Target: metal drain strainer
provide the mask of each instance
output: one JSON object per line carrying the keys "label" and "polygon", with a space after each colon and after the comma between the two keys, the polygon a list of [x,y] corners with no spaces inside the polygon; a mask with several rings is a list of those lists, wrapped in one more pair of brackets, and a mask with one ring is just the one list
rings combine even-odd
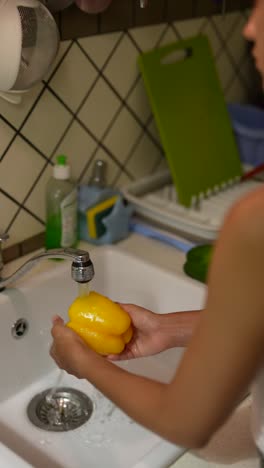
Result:
{"label": "metal drain strainer", "polygon": [[44,430],[60,432],[72,430],[79,427],[89,420],[93,411],[93,404],[90,398],[83,393],[75,389],[66,387],[62,387],[56,389],[51,398],[46,398],[52,389],[48,389],[41,393],[36,395],[30,402],[27,408],[27,413],[30,420],[34,425]]}

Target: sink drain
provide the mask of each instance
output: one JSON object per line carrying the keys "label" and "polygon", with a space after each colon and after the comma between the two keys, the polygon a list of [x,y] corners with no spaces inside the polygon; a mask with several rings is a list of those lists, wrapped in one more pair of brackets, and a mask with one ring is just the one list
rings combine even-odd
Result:
{"label": "sink drain", "polygon": [[75,389],[64,387],[58,388],[52,394],[52,398],[46,398],[52,389],[48,389],[41,393],[36,395],[30,402],[27,408],[27,413],[30,420],[34,425],[44,430],[60,432],[72,430],[79,427],[89,420],[93,411],[93,404],[90,398],[83,393]]}

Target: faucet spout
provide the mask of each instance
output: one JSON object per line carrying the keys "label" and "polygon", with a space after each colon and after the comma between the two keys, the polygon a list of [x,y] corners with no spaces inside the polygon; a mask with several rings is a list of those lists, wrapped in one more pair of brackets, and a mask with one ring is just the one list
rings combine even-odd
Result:
{"label": "faucet spout", "polygon": [[94,268],[89,255],[87,251],[71,248],[67,248],[63,249],[54,249],[43,252],[34,256],[22,265],[18,270],[8,277],[4,278],[0,278],[0,290],[4,289],[7,286],[13,282],[17,281],[21,277],[33,268],[41,259],[55,258],[68,259],[72,260],[71,272],[73,280],[79,283],[86,283],[92,280],[94,273]]}

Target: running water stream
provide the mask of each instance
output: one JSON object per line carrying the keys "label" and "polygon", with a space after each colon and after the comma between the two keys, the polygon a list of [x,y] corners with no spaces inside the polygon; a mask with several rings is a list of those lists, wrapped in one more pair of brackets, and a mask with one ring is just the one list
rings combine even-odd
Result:
{"label": "running water stream", "polygon": [[[54,385],[47,394],[46,397],[46,401],[52,410],[51,415],[53,420],[56,421],[57,424],[62,417],[61,410],[61,409],[59,405],[58,406],[57,401],[55,397],[58,390],[61,384],[61,382],[64,376],[65,371],[61,370],[56,381]],[[81,297],[87,295],[89,295],[90,289],[90,284],[88,283],[82,283],[84,284],[79,283],[78,288],[78,296]],[[51,423],[54,421],[50,421]]]}

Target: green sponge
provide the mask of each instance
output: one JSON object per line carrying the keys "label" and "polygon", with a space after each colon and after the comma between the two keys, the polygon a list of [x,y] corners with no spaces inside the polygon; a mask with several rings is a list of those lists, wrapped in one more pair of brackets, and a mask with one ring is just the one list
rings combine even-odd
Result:
{"label": "green sponge", "polygon": [[110,214],[119,196],[116,195],[95,205],[87,210],[86,214],[88,230],[90,237],[96,239],[102,236],[106,231],[105,226],[102,221],[106,216]]}
{"label": "green sponge", "polygon": [[186,262],[183,267],[185,273],[189,276],[203,283],[206,283],[208,270],[209,265],[211,260],[213,249],[213,245],[209,244],[197,246],[188,251],[186,257]]}

